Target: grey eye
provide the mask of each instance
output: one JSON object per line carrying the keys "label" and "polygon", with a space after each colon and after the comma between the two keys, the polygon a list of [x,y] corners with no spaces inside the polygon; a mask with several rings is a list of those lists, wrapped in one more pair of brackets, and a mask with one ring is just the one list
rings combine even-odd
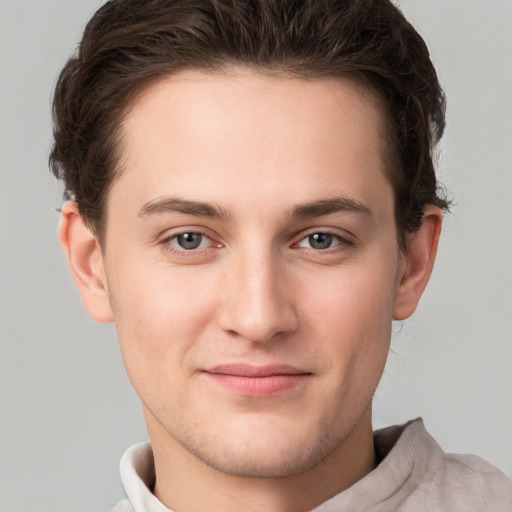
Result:
{"label": "grey eye", "polygon": [[204,235],[200,233],[194,232],[184,233],[176,236],[177,245],[182,248],[187,250],[191,250],[196,249],[200,247],[203,241]]}
{"label": "grey eye", "polygon": [[326,233],[315,233],[308,236],[307,239],[311,248],[315,249],[326,249],[331,247],[333,242],[333,235]]}

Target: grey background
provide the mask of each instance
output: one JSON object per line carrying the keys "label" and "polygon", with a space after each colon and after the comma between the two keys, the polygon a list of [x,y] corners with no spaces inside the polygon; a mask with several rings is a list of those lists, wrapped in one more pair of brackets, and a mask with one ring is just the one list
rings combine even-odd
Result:
{"label": "grey background", "polygon": [[[137,398],[124,375],[112,326],[97,325],[84,314],[55,237],[62,188],[49,174],[46,164],[51,137],[50,96],[58,72],[79,39],[85,22],[102,2],[97,0],[0,0],[0,341],[0,510],[13,512],[30,511],[49,512],[108,510],[122,495],[117,465],[123,450],[146,436]],[[512,477],[512,227],[512,152],[512,0],[402,0],[401,7],[427,40],[449,100],[448,129],[440,159],[440,177],[458,203],[446,219],[439,257],[431,283],[416,315],[401,326],[397,324],[389,362],[375,401],[375,423],[377,427],[422,415],[428,428],[447,451],[479,453]]]}

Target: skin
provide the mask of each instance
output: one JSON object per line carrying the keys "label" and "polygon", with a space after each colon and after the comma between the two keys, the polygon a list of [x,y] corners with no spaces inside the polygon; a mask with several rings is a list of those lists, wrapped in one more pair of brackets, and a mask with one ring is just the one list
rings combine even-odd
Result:
{"label": "skin", "polygon": [[[432,270],[441,223],[440,211],[427,207],[420,230],[408,238],[406,255],[398,248],[394,216],[394,193],[386,176],[382,113],[378,101],[347,80],[309,80],[266,76],[240,68],[224,73],[183,72],[148,88],[130,108],[122,128],[123,171],[109,193],[106,242],[102,249],[82,220],[73,201],[65,204],[59,234],[87,312],[97,320],[115,322],[126,370],[142,402],[155,460],[157,479],[154,493],[168,507],[178,511],[264,510],[280,512],[311,509],[356,482],[375,467],[370,404],[384,367],[390,340],[392,319],[406,319],[415,309]],[[263,365],[288,364],[301,371],[301,377],[292,386],[263,393],[240,392],[212,378],[211,369],[224,364],[243,364],[258,368]],[[184,243],[199,243],[198,248],[183,248]]]}

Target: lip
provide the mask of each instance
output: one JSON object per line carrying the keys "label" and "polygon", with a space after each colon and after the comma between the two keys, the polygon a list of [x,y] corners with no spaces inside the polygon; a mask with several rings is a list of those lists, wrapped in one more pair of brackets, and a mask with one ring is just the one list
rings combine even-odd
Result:
{"label": "lip", "polygon": [[229,364],[217,366],[203,370],[204,375],[211,380],[235,393],[246,396],[269,396],[281,394],[304,384],[311,375],[310,373],[290,365],[280,364],[274,364],[261,366],[245,364]]}

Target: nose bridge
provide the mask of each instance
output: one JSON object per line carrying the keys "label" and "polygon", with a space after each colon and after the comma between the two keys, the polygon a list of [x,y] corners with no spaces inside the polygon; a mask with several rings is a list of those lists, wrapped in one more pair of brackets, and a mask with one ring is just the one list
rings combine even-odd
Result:
{"label": "nose bridge", "polygon": [[293,294],[288,281],[285,265],[280,256],[270,247],[254,246],[245,248],[233,256],[234,260],[227,280],[221,317],[222,325],[224,329],[235,333],[251,342],[264,343],[273,338],[276,334],[291,332],[297,328],[297,317],[293,302]]}

